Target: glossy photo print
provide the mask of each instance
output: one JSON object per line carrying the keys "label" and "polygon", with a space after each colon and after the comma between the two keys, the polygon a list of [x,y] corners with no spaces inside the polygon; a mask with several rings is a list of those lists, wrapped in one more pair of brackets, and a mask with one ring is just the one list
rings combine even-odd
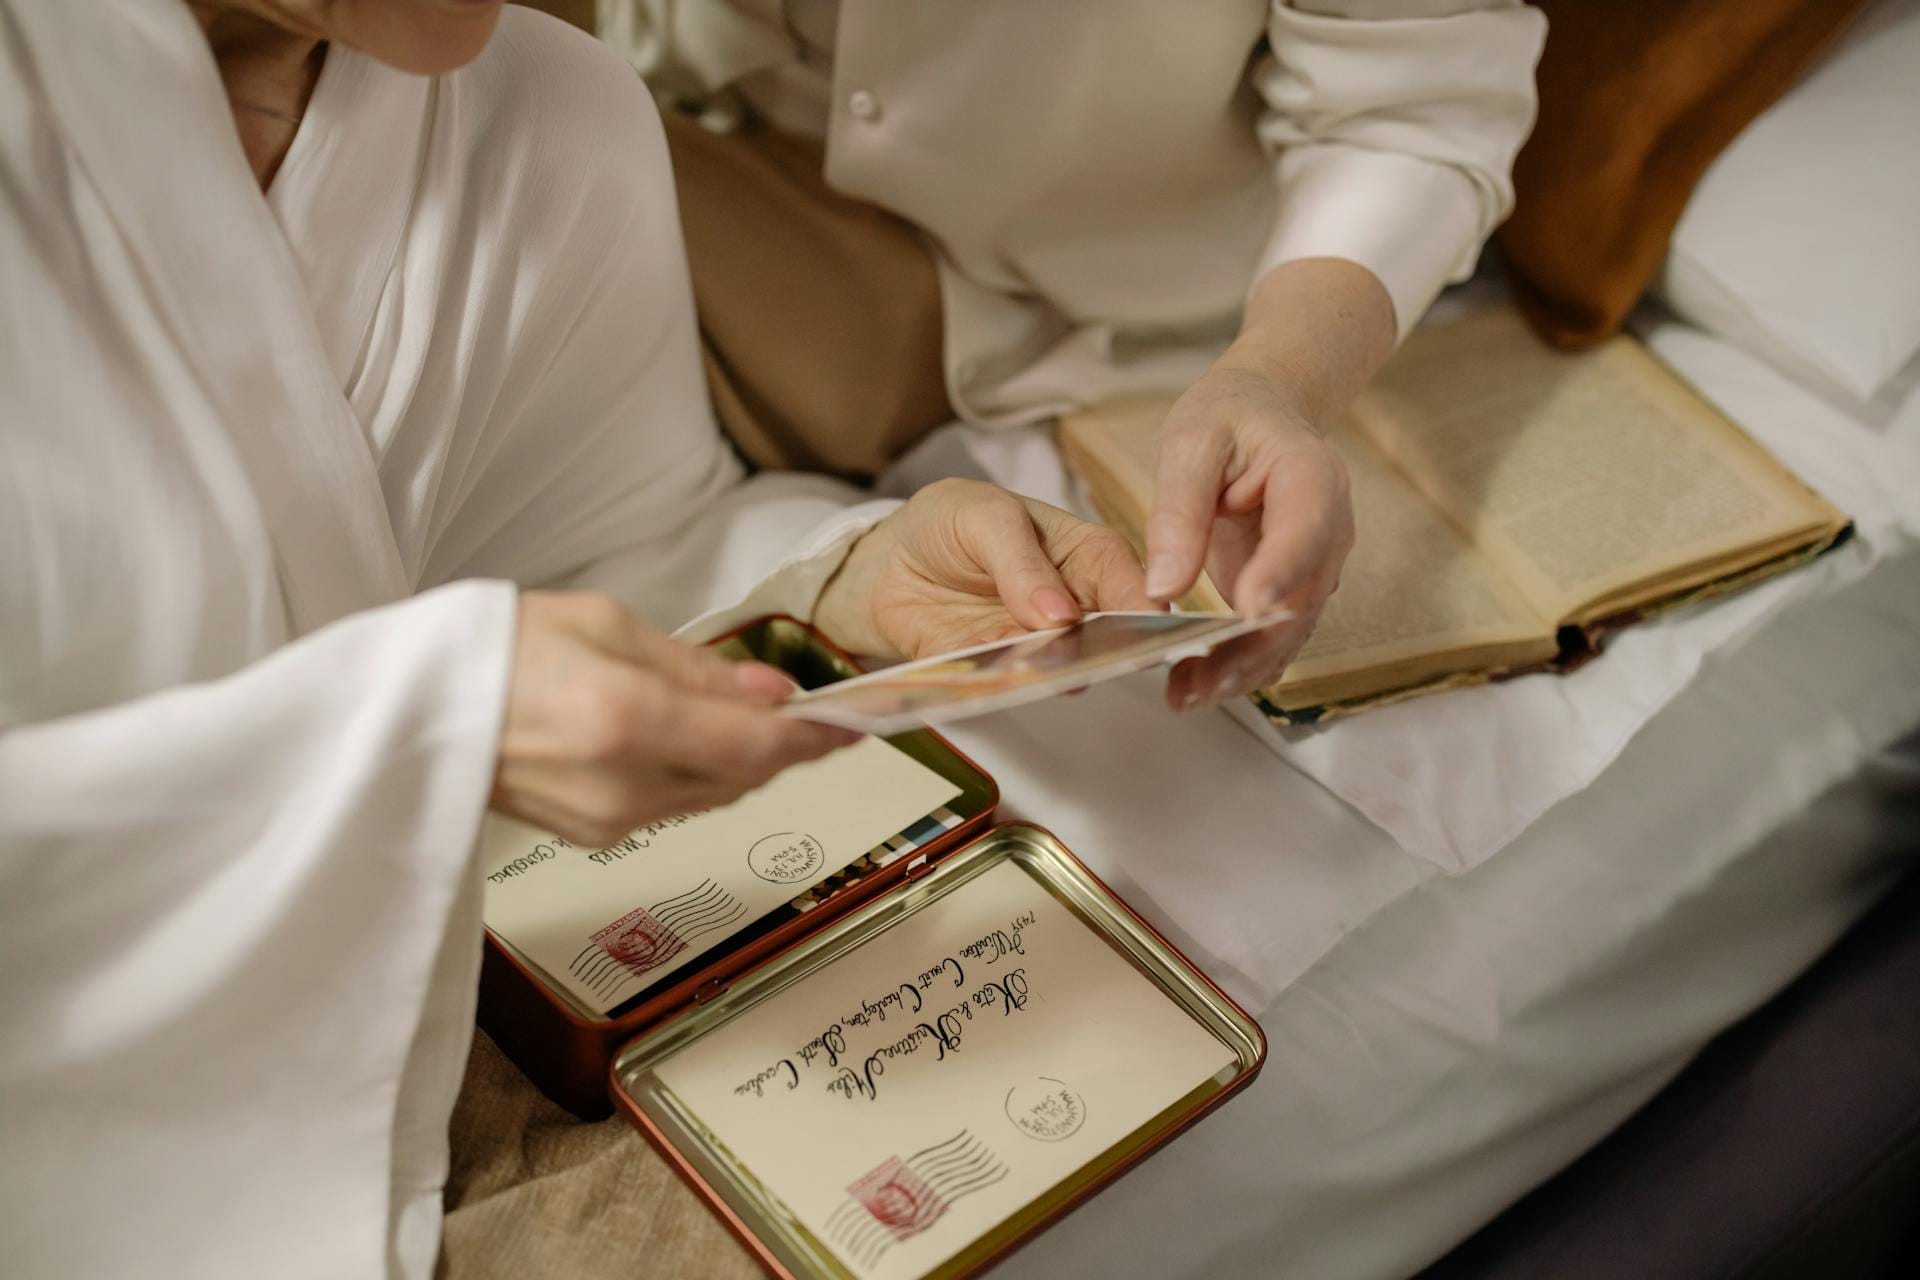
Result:
{"label": "glossy photo print", "polygon": [[1117,612],[1094,614],[1074,626],[1030,634],[895,666],[799,695],[782,709],[787,715],[886,735],[927,724],[965,719],[1029,703],[1152,667],[1204,654],[1225,641],[1287,619],[1284,610],[1255,619],[1233,614],[1198,614]]}

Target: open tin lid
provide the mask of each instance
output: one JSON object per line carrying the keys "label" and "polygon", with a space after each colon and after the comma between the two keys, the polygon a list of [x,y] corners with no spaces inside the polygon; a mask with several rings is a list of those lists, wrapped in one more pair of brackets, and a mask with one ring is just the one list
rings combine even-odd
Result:
{"label": "open tin lid", "polygon": [[[930,812],[912,808],[913,821],[855,859],[858,848],[842,845],[822,851],[832,859],[830,873],[771,891],[781,903],[759,902],[757,915],[711,876],[699,885],[661,884],[650,894],[623,885],[623,903],[640,904],[663,898],[662,924],[678,916],[693,924],[678,950],[663,951],[664,959],[629,957],[632,977],[603,955],[596,973],[613,997],[592,1002],[554,968],[543,968],[501,924],[502,910],[525,876],[529,882],[573,847],[544,832],[494,816],[483,833],[482,862],[489,884],[485,924],[489,943],[577,1025],[624,1024],[635,1019],[649,1025],[714,981],[724,981],[819,925],[805,917],[818,906],[831,903],[826,919],[893,883],[887,869],[921,854],[957,847],[985,831],[1000,798],[994,780],[940,735],[922,728],[888,737],[887,746],[948,785],[953,794]],[[796,619],[775,616],[759,619],[713,642],[728,658],[752,658],[778,666],[812,689],[859,672],[857,665]],[[643,828],[605,851],[579,850],[571,859],[611,863],[625,871],[628,853],[653,852],[654,829]],[[605,900],[608,890],[597,885],[569,900]],[[660,824],[661,829],[683,825],[685,818]]]}
{"label": "open tin lid", "polygon": [[1026,825],[1002,825],[967,847],[917,869],[914,880],[785,951],[622,1049],[611,1066],[615,1099],[777,1276],[884,1280],[975,1275],[1244,1086],[1263,1064],[1266,1045],[1257,1025],[1047,833]]}

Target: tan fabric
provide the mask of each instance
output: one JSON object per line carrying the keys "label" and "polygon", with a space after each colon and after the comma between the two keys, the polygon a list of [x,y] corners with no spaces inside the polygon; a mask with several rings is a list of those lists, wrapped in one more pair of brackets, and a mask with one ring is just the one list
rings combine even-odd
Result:
{"label": "tan fabric", "polygon": [[595,0],[513,0],[527,7],[547,12],[589,32],[595,30]]}
{"label": "tan fabric", "polygon": [[439,1277],[450,1280],[563,1276],[573,1280],[637,1280],[644,1277],[700,1276],[704,1280],[745,1280],[763,1275],[756,1262],[623,1116],[585,1124],[544,1098],[483,1032],[476,1032],[464,1083],[451,1121],[451,1160]]}
{"label": "tan fabric", "polygon": [[709,379],[720,420],[743,454],[762,467],[816,470],[871,477],[922,435],[952,418],[941,365],[941,302],[933,255],[898,217],[831,191],[824,183],[820,145],[755,125],[721,136],[687,117],[670,112],[665,115]]}
{"label": "tan fabric", "polygon": [[1544,339],[1565,348],[1591,347],[1616,333],[1659,269],[1689,197],[1710,164],[1750,121],[1787,91],[1854,17],[1864,0],[1639,0],[1601,5],[1582,0],[1537,0],[1553,25],[1539,71],[1539,124],[1515,166],[1516,209],[1499,236],[1528,316]]}

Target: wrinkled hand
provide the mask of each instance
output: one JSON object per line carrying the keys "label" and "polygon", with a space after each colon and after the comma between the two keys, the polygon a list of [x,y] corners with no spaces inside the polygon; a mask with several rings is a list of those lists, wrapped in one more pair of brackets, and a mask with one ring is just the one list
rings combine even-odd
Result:
{"label": "wrinkled hand", "polygon": [[860,538],[820,598],[813,620],[820,629],[853,652],[892,657],[921,657],[1076,622],[1088,611],[1153,609],[1136,555],[1121,536],[1056,508],[977,481],[945,480],[929,486]]}
{"label": "wrinkled hand", "polygon": [[1293,619],[1230,642],[1210,655],[1179,664],[1169,681],[1167,699],[1176,709],[1239,695],[1274,682],[1304,644],[1335,586],[1355,536],[1346,465],[1294,405],[1283,382],[1267,374],[1243,368],[1215,368],[1199,380],[1175,403],[1162,430],[1154,505],[1148,520],[1149,589],[1156,600],[1172,600],[1191,590],[1203,566],[1237,612],[1253,616],[1279,606],[1293,610]]}
{"label": "wrinkled hand", "polygon": [[491,807],[581,844],[599,847],[613,843],[637,826],[679,813],[728,803],[785,769],[859,740],[858,733],[779,717],[772,709],[796,688],[779,670],[756,663],[735,663],[648,626],[610,598],[595,595],[528,592],[520,597],[516,651]]}

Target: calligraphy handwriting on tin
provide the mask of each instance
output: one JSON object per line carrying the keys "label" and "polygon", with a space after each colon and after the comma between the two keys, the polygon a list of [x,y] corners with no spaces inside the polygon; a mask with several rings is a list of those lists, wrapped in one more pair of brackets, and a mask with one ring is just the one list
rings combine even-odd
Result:
{"label": "calligraphy handwriting on tin", "polygon": [[[884,992],[868,996],[792,1051],[733,1086],[734,1095],[760,1097],[793,1091],[817,1070],[825,1075],[823,1088],[838,1097],[874,1099],[888,1063],[933,1050],[932,1062],[943,1062],[957,1050],[976,1016],[996,1010],[1004,1017],[1025,1009],[1031,993],[1025,967],[995,972],[951,1004],[942,1003],[939,995],[965,989],[969,964],[993,969],[1009,957],[1025,957],[1035,916],[1031,911],[1019,913],[1004,927],[979,935]],[[875,1046],[858,1043],[890,1022],[905,1029]]]}
{"label": "calligraphy handwriting on tin", "polygon": [[921,1022],[899,1040],[879,1046],[856,1065],[851,1062],[842,1063],[825,1085],[828,1092],[845,1100],[862,1099],[873,1101],[879,1094],[879,1080],[893,1060],[921,1053],[931,1045],[935,1051],[934,1063],[943,1062],[958,1052],[976,1017],[976,1011],[999,1008],[1003,1017],[1025,1009],[1031,993],[1023,967],[983,983],[973,994],[930,1021]]}
{"label": "calligraphy handwriting on tin", "polygon": [[[670,816],[637,829],[613,844],[588,854],[589,861],[601,866],[611,865],[633,854],[651,848],[655,839],[670,830],[683,826],[704,814],[708,810],[696,810],[688,813]],[[570,848],[565,841],[556,838],[553,843]]]}

